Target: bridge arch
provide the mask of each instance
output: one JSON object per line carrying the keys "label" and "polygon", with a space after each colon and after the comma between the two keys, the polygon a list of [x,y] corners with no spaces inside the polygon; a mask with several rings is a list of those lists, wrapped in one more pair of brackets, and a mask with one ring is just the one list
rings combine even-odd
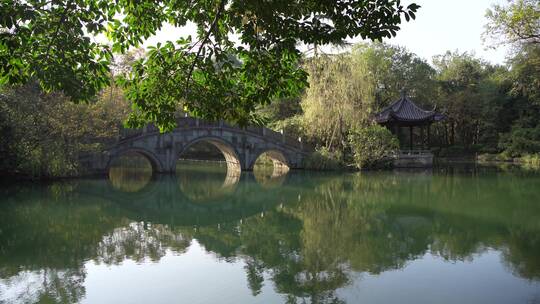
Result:
{"label": "bridge arch", "polygon": [[[254,159],[250,166],[253,172],[256,182],[264,188],[270,187],[282,184],[290,168],[290,163],[286,156],[285,152],[275,149],[270,149],[266,150],[262,150]],[[272,162],[271,169],[267,166],[256,166],[257,161],[264,156]]]}
{"label": "bridge arch", "polygon": [[152,152],[142,148],[129,148],[127,149],[119,150],[112,153],[107,164],[106,168],[107,172],[109,171],[113,162],[121,157],[126,155],[133,154],[140,155],[148,160],[152,168],[152,173],[160,172],[164,172],[164,166],[156,155]]}
{"label": "bridge arch", "polygon": [[176,158],[177,159],[181,157],[191,147],[198,143],[204,142],[211,144],[219,150],[223,155],[227,164],[227,172],[236,172],[241,171],[241,163],[240,159],[239,154],[236,150],[232,144],[221,138],[213,136],[203,136],[195,139],[189,142],[177,153]]}
{"label": "bridge arch", "polygon": [[271,161],[274,167],[274,169],[287,169],[287,172],[290,167],[290,162],[287,158],[285,153],[283,151],[276,149],[267,149],[269,150],[264,150],[259,152],[253,159],[252,163],[249,166],[249,168],[253,169],[257,161],[264,155],[266,155]]}

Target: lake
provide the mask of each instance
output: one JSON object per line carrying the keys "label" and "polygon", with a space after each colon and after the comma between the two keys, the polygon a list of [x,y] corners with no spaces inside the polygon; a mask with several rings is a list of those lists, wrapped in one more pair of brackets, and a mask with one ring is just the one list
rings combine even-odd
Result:
{"label": "lake", "polygon": [[148,169],[116,167],[108,178],[72,180],[37,184],[20,183],[0,186],[0,303],[358,303],[540,303],[540,174],[517,170],[503,171],[472,166],[457,169],[447,168],[416,172],[321,173],[292,171],[285,174],[264,170],[242,174],[227,172],[226,166],[200,164],[181,165],[176,176],[152,176]]}

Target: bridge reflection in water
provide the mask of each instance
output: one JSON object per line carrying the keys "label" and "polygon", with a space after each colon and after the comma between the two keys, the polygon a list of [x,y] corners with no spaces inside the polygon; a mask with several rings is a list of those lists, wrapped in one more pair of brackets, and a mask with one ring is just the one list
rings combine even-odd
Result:
{"label": "bridge reflection in water", "polygon": [[[194,201],[204,201],[233,193],[240,179],[241,171],[233,168],[224,161],[186,159],[177,161],[176,175],[181,192],[187,197]],[[118,158],[111,164],[109,171],[109,180],[112,186],[118,190],[125,192],[138,192],[147,186],[155,176],[150,163],[145,157],[137,153],[130,153]],[[269,188],[282,185],[286,178],[289,168],[265,153],[259,157],[254,167],[253,176],[262,187]]]}
{"label": "bridge reflection in water", "polygon": [[153,174],[152,166],[148,160],[137,153],[128,153],[114,160],[109,169],[108,176],[113,187],[121,191],[128,192],[137,192],[141,190],[152,180]]}
{"label": "bridge reflection in water", "polygon": [[182,161],[177,164],[177,171],[176,175],[181,192],[192,201],[199,202],[206,202],[233,193],[240,179],[241,171],[237,170],[232,170],[223,162],[202,162]]}
{"label": "bridge reflection in water", "polygon": [[114,200],[118,205],[127,210],[133,210],[134,214],[145,214],[144,220],[149,221],[161,220],[168,217],[172,223],[184,225],[206,225],[225,221],[238,220],[246,216],[262,213],[283,202],[284,191],[278,187],[286,181],[288,170],[278,171],[261,163],[253,173],[243,173],[229,170],[226,164],[222,162],[186,161],[179,161],[176,175],[152,175],[148,167],[140,164],[145,159],[130,158],[125,161],[140,162],[133,167],[119,165],[112,168],[109,175],[108,190],[95,193],[85,192],[91,189],[100,189],[95,187],[83,187],[82,191],[89,195],[96,195],[108,200]]}

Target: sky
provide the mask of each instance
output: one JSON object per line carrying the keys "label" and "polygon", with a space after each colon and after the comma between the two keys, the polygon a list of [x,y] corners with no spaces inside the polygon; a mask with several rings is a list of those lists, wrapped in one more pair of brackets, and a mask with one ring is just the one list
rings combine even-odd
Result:
{"label": "sky", "polygon": [[487,20],[485,16],[486,10],[494,4],[505,4],[507,0],[416,0],[415,3],[421,5],[416,20],[404,24],[396,37],[386,42],[403,46],[429,61],[435,55],[442,54],[449,50],[462,52],[467,51],[472,51],[478,56],[492,63],[503,64],[508,49],[504,47],[486,50],[481,38]]}
{"label": "sky", "polygon": [[[403,2],[404,6],[414,1],[421,6],[416,15],[417,19],[410,22],[402,23],[402,28],[395,38],[384,40],[388,43],[403,46],[430,62],[433,56],[443,54],[447,51],[470,52],[483,59],[494,64],[503,64],[508,50],[505,46],[494,49],[487,49],[480,38],[486,23],[485,12],[494,4],[505,4],[507,0],[408,0]],[[195,35],[195,26],[188,26],[184,28],[174,28],[166,25],[156,36],[149,39],[144,45],[149,46],[161,41],[176,40],[181,36],[189,34]],[[331,48],[323,48],[328,52],[337,52]],[[355,39],[350,42],[358,42],[362,39]]]}

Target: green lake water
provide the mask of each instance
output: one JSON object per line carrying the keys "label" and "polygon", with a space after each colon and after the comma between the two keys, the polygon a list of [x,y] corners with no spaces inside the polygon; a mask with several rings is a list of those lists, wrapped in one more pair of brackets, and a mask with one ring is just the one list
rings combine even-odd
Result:
{"label": "green lake water", "polygon": [[468,168],[413,172],[335,173],[290,172],[282,176],[270,170],[239,174],[227,173],[225,166],[186,165],[180,167],[176,176],[152,177],[148,170],[115,168],[109,178],[72,180],[43,184],[13,184],[0,186],[0,303],[377,303],[540,303],[540,174],[529,172]]}

